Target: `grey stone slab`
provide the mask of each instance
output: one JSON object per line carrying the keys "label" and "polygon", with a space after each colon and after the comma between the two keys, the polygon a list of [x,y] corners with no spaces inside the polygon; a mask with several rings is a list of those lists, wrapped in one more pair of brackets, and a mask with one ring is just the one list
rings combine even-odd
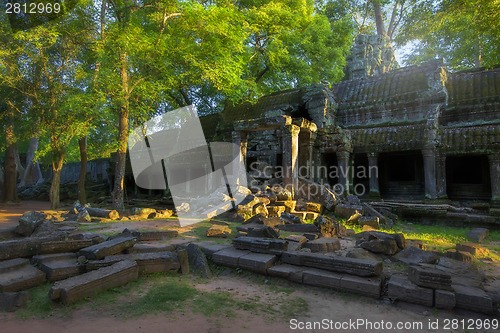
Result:
{"label": "grey stone slab", "polygon": [[86,269],[89,271],[98,269],[109,266],[121,261],[126,260],[134,261],[138,264],[140,274],[145,274],[162,272],[173,271],[178,271],[180,267],[180,262],[176,253],[169,251],[162,252],[141,253],[123,254],[109,256],[101,260],[91,260],[86,265]]}
{"label": "grey stone slab", "polygon": [[139,272],[139,267],[134,261],[124,260],[109,266],[61,281],[55,283],[49,292],[49,298],[54,301],[59,301],[65,304],[69,304],[81,299],[92,296],[101,291],[120,286],[137,279]]}
{"label": "grey stone slab", "polygon": [[36,263],[39,269],[45,273],[48,281],[52,282],[65,279],[74,276],[85,273],[85,265],[80,265],[77,259],[76,254],[72,253],[63,253],[59,254],[40,255],[33,257],[32,262]]}
{"label": "grey stone slab", "polygon": [[313,252],[320,252],[324,253],[338,251],[341,247],[340,242],[338,238],[333,238],[327,237],[329,238],[321,238],[310,241],[304,244],[304,247],[308,248]]}
{"label": "grey stone slab", "polygon": [[213,254],[224,249],[232,247],[230,245],[226,244],[220,244],[209,242],[203,242],[201,243],[197,243],[197,244],[203,252],[208,258],[211,258]]}
{"label": "grey stone slab", "polygon": [[132,247],[136,243],[136,239],[133,237],[120,237],[84,248],[79,251],[79,254],[84,256],[88,259],[101,259],[107,256],[119,253],[128,248]]}
{"label": "grey stone slab", "polygon": [[93,245],[93,240],[63,240],[61,241],[57,241],[41,242],[40,249],[39,253],[44,254],[60,253],[71,252],[75,252],[83,248],[88,247]]}
{"label": "grey stone slab", "polygon": [[379,298],[381,294],[382,283],[382,279],[378,277],[368,278],[350,275],[343,275],[340,283],[340,287],[341,291],[346,292],[359,294],[372,297]]}
{"label": "grey stone slab", "polygon": [[268,275],[273,276],[285,278],[289,280],[294,282],[303,283],[303,271],[308,269],[304,267],[287,264],[281,264],[270,267],[267,271]]}
{"label": "grey stone slab", "polygon": [[429,307],[433,306],[433,298],[434,294],[432,289],[420,287],[414,284],[405,276],[397,275],[393,275],[390,279],[388,285],[388,296],[392,299],[405,302],[424,305]]}
{"label": "grey stone slab", "polygon": [[151,253],[158,252],[175,251],[175,246],[171,244],[154,243],[154,244],[141,243],[137,243],[131,247],[125,250],[125,253],[130,253],[128,254],[137,253]]}
{"label": "grey stone slab", "polygon": [[0,262],[0,292],[15,292],[31,288],[43,284],[46,278],[45,273],[30,265],[28,259],[14,259]]}
{"label": "grey stone slab", "polygon": [[252,252],[244,250],[239,250],[232,247],[230,247],[217,252],[213,254],[212,259],[215,263],[220,264],[226,266],[234,267],[238,267],[239,258]]}
{"label": "grey stone slab", "polygon": [[281,262],[295,265],[304,266],[328,270],[331,271],[356,275],[361,276],[377,276],[381,274],[383,269],[383,263],[379,261],[342,257],[334,255],[327,255],[319,253],[286,252],[285,252],[281,256]]}
{"label": "grey stone slab", "polygon": [[277,256],[275,255],[260,253],[250,253],[239,258],[238,267],[263,274],[267,274],[267,269],[273,266],[277,259]]}
{"label": "grey stone slab", "polygon": [[436,289],[434,292],[435,307],[441,309],[451,309],[455,307],[456,305],[456,299],[454,291]]}
{"label": "grey stone slab", "polygon": [[25,291],[19,292],[0,292],[0,311],[13,312],[27,305],[28,302],[31,297],[29,292]]}
{"label": "grey stone slab", "polygon": [[413,265],[408,268],[408,277],[410,281],[419,286],[429,288],[435,289],[452,290],[451,287],[452,280],[451,275],[441,270],[436,269],[434,265],[422,264],[420,265]]}
{"label": "grey stone slab", "polygon": [[233,245],[236,249],[243,250],[248,250],[254,252],[273,254],[280,254],[288,249],[288,241],[280,239],[252,237],[243,236],[237,238],[233,240]]}
{"label": "grey stone slab", "polygon": [[490,296],[483,290],[479,288],[459,285],[452,285],[455,292],[456,302],[456,307],[459,308],[490,314],[494,313],[495,310],[493,302]]}
{"label": "grey stone slab", "polygon": [[323,287],[332,288],[336,290],[340,290],[341,286],[341,281],[342,275],[338,274],[328,271],[312,268],[310,268],[303,271],[303,283],[310,285]]}

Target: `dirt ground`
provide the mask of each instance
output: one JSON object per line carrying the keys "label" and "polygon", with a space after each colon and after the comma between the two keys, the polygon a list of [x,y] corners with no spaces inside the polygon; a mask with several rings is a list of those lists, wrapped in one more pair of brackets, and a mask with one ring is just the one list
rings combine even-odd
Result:
{"label": "dirt ground", "polygon": [[[56,316],[44,319],[24,319],[15,313],[0,313],[0,332],[5,333],[17,332],[22,333],[51,333],[58,332],[79,333],[86,332],[99,333],[166,332],[170,333],[193,332],[219,333],[228,332],[271,332],[276,333],[297,331],[304,332],[318,332],[322,331],[343,332],[468,332],[464,329],[444,330],[445,319],[479,319],[492,318],[477,313],[456,311],[452,312],[432,309],[415,305],[396,303],[337,292],[325,289],[293,284],[293,291],[284,296],[282,291],[271,289],[266,285],[243,276],[238,276],[233,273],[219,276],[195,286],[201,292],[222,291],[229,292],[232,297],[242,300],[257,298],[262,305],[260,312],[236,310],[236,316],[226,316],[220,312],[212,316],[207,316],[185,309],[171,313],[146,315],[138,318],[123,318],[97,310],[89,304],[84,304],[75,310],[68,316]],[[364,324],[355,328],[325,330],[315,329],[292,329],[291,319],[301,322],[310,322],[326,320],[347,325],[351,321],[363,320],[377,326],[382,321],[389,322],[395,326],[399,321],[411,325],[423,325],[408,329],[377,329]],[[25,211],[36,209],[43,210],[48,208],[48,203],[40,202],[23,202],[18,204],[0,205],[0,228],[15,225],[18,217]],[[307,303],[307,309],[301,311],[297,318],[274,315],[266,315],[266,308],[275,306],[281,302],[292,302],[299,299]],[[429,323],[438,321],[438,328],[429,328]],[[166,226],[170,223],[158,221],[157,228]],[[474,332],[495,332],[492,330],[477,330]],[[124,228],[114,224],[113,228]]]}

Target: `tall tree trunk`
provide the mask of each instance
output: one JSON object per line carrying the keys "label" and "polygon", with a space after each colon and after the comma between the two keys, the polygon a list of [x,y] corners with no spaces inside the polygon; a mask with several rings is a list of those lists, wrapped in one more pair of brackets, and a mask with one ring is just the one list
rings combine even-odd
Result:
{"label": "tall tree trunk", "polygon": [[30,139],[27,152],[26,159],[26,167],[20,183],[18,187],[22,187],[27,185],[31,185],[36,182],[33,173],[36,172],[35,168],[34,157],[37,150],[38,146],[39,139],[35,137]]}
{"label": "tall tree trunk", "polygon": [[21,181],[23,174],[24,176],[25,169],[22,165],[19,152],[16,145],[14,145],[14,152],[16,167],[16,176],[17,180]]}
{"label": "tall tree trunk", "polygon": [[87,198],[86,194],[85,185],[87,170],[87,136],[80,138],[78,142],[79,146],[80,156],[80,171],[78,185],[78,199],[82,205],[87,203]]}
{"label": "tall tree trunk", "polygon": [[60,193],[61,173],[64,161],[65,154],[64,150],[58,150],[55,154],[53,158],[52,164],[52,168],[53,176],[49,194],[49,197],[51,205],[51,209],[58,209],[60,205]]}
{"label": "tall tree trunk", "polygon": [[372,2],[374,9],[375,22],[376,24],[377,34],[380,36],[387,36],[387,33],[384,26],[383,14],[381,6],[380,0],[372,0]]}
{"label": "tall tree trunk", "polygon": [[6,134],[5,138],[7,147],[5,159],[4,173],[4,177],[3,200],[7,202],[12,201],[17,201],[17,181],[16,158],[16,150],[14,132],[14,124],[13,120],[14,114],[13,106],[7,103],[8,113],[7,119]]}
{"label": "tall tree trunk", "polygon": [[114,187],[112,197],[113,208],[118,209],[124,209],[124,183],[126,163],[126,156],[128,140],[129,103],[129,79],[127,69],[127,52],[121,52],[120,57],[120,71],[122,87],[122,104],[120,108],[119,121],[119,145],[116,158],[115,170]]}

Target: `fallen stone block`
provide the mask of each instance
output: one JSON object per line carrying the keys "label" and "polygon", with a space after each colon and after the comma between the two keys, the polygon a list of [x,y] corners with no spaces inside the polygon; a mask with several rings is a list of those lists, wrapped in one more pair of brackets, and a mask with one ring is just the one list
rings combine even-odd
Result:
{"label": "fallen stone block", "polygon": [[493,302],[490,296],[483,290],[478,288],[459,285],[452,285],[455,292],[456,303],[456,307],[483,313],[490,314],[494,313],[495,310]]}
{"label": "fallen stone block", "polygon": [[339,239],[335,238],[320,238],[308,242],[304,244],[304,247],[308,248],[313,252],[321,252],[325,253],[328,252],[332,252],[340,250],[341,247]]}
{"label": "fallen stone block", "polygon": [[383,262],[376,261],[343,257],[316,253],[284,252],[283,253],[280,260],[284,263],[323,269],[336,272],[345,273],[361,276],[377,276],[381,274],[383,269]]}
{"label": "fallen stone block", "polygon": [[269,212],[265,204],[259,202],[259,203],[254,206],[253,209],[253,214],[260,214],[266,217],[269,217]]}
{"label": "fallen stone block", "polygon": [[402,249],[406,248],[406,241],[403,234],[401,233],[395,233],[391,234],[383,232],[377,231],[366,231],[358,234],[357,236],[361,238],[360,242],[364,241],[381,240],[393,240],[395,241],[398,248],[398,249],[402,250]]}
{"label": "fallen stone block", "polygon": [[0,292],[15,292],[31,288],[43,284],[46,278],[45,273],[30,265],[29,260],[18,258],[0,262]]}
{"label": "fallen stone block", "polygon": [[322,237],[331,237],[340,236],[344,235],[345,231],[345,227],[337,222],[335,219],[327,216],[319,216],[314,220],[314,225],[317,226]]}
{"label": "fallen stone block", "polygon": [[171,244],[167,244],[157,243],[151,244],[137,243],[131,247],[125,250],[125,253],[133,254],[134,253],[151,253],[158,252],[175,251],[175,246]]}
{"label": "fallen stone block", "polygon": [[362,213],[363,211],[363,207],[359,205],[341,204],[339,204],[335,206],[335,215],[341,218],[348,219],[357,212]]}
{"label": "fallen stone block", "polygon": [[453,250],[448,250],[445,254],[446,257],[462,262],[467,263],[471,263],[473,259],[472,255],[470,253],[466,252],[459,251]]}
{"label": "fallen stone block", "polygon": [[320,203],[312,202],[307,202],[305,205],[306,212],[307,211],[318,213],[321,213],[322,211],[322,206]]}
{"label": "fallen stone block", "polygon": [[379,229],[380,227],[380,222],[378,217],[371,217],[363,216],[358,219],[358,224],[362,226],[367,225],[375,229]]}
{"label": "fallen stone block", "polygon": [[133,237],[119,237],[114,239],[110,240],[94,245],[84,248],[79,251],[79,255],[82,255],[91,260],[101,259],[107,256],[119,253],[131,247],[136,243],[136,239]]}
{"label": "fallen stone block", "polygon": [[378,298],[380,297],[382,288],[382,279],[378,277],[368,278],[361,277],[349,275],[343,275],[340,282],[340,290],[344,292],[354,293],[362,295],[367,296]]}
{"label": "fallen stone block", "polygon": [[338,274],[328,271],[312,268],[310,268],[303,271],[303,283],[305,284],[322,287],[332,288],[336,290],[340,290],[341,281],[342,275]]}
{"label": "fallen stone block", "polygon": [[410,266],[408,270],[408,277],[410,281],[419,286],[433,289],[452,290],[451,287],[452,280],[451,275],[446,273],[441,270],[435,268],[434,266],[426,264]]}
{"label": "fallen stone block", "polygon": [[275,255],[260,253],[250,253],[239,258],[238,265],[241,268],[262,274],[267,274],[267,269],[273,266],[277,259],[277,256]]}
{"label": "fallen stone block", "polygon": [[54,236],[43,237],[29,238],[25,238],[16,240],[12,240],[4,241],[0,242],[0,260],[5,260],[9,259],[30,257],[41,253],[41,244],[45,242],[60,240],[65,237],[61,234],[58,234]]}
{"label": "fallen stone block", "polygon": [[474,228],[468,232],[467,237],[470,241],[478,243],[480,243],[488,236],[489,232],[489,230],[485,228]]}
{"label": "fallen stone block", "polygon": [[303,283],[303,271],[307,269],[307,268],[299,266],[292,265],[286,264],[276,265],[271,267],[267,269],[267,275],[274,276],[284,278],[294,282]]}
{"label": "fallen stone block", "polygon": [[26,291],[22,291],[18,292],[0,292],[0,312],[13,312],[17,310],[26,306],[31,297],[30,293]]}
{"label": "fallen stone block", "polygon": [[381,257],[371,252],[361,248],[353,248],[346,253],[346,257],[350,258],[365,259],[371,260],[382,261]]}
{"label": "fallen stone block", "polygon": [[65,279],[67,278],[85,273],[85,265],[80,265],[77,259],[76,254],[72,253],[62,253],[60,254],[54,254],[34,256],[32,260],[37,266],[38,268],[46,274],[47,280],[51,282]]}
{"label": "fallen stone block", "polygon": [[318,227],[313,224],[286,224],[282,225],[278,225],[276,226],[279,230],[292,232],[309,233],[315,233],[319,231]]}
{"label": "fallen stone block", "polygon": [[236,249],[243,250],[248,250],[253,252],[275,254],[280,254],[288,249],[288,243],[286,240],[267,238],[263,238],[243,236],[244,237],[239,237],[233,240],[233,245]]}
{"label": "fallen stone block", "polygon": [[452,291],[435,289],[434,293],[435,307],[441,309],[452,309],[456,306],[456,302],[455,293]]}
{"label": "fallen stone block", "polygon": [[234,267],[238,267],[238,262],[241,257],[250,253],[252,253],[250,251],[240,250],[230,247],[217,252],[212,255],[212,259],[215,263],[220,264],[226,266]]}
{"label": "fallen stone block", "polygon": [[230,248],[231,246],[227,244],[220,244],[208,242],[203,242],[201,243],[197,243],[197,244],[203,252],[208,258],[212,258],[212,255],[217,252],[227,248]]}
{"label": "fallen stone block", "polygon": [[249,228],[247,234],[245,235],[249,237],[268,238],[279,238],[279,230],[277,230],[271,227],[265,226],[260,226],[262,227],[253,228]]}
{"label": "fallen stone block", "polygon": [[433,289],[420,287],[410,282],[410,281],[406,276],[396,275],[392,275],[388,283],[388,297],[394,300],[402,301],[410,303],[419,304],[431,307],[433,304]]}
{"label": "fallen stone block", "polygon": [[282,225],[283,223],[283,221],[278,217],[268,217],[263,220],[263,224],[266,226],[275,228],[277,225]]}
{"label": "fallen stone block", "polygon": [[64,240],[60,241],[53,241],[43,242],[40,244],[40,248],[39,253],[42,254],[49,254],[60,253],[75,252],[83,248],[88,247],[94,244],[92,240]]}
{"label": "fallen stone block", "polygon": [[277,201],[274,203],[278,206],[284,206],[285,208],[285,212],[290,213],[293,211],[295,211],[296,205],[296,201],[294,200],[288,200],[286,201]]}
{"label": "fallen stone block", "polygon": [[484,248],[477,244],[471,243],[466,243],[464,244],[456,244],[456,251],[467,252],[474,256],[487,256],[489,253],[488,249]]}
{"label": "fallen stone block", "polygon": [[195,244],[191,243],[186,246],[190,270],[193,274],[200,276],[204,278],[212,278],[212,273],[210,268],[208,265],[207,259],[205,255],[199,246]]}
{"label": "fallen stone block", "polygon": [[392,255],[393,255],[398,252],[399,249],[397,245],[395,240],[391,239],[376,239],[374,240],[366,241],[359,244],[360,247],[371,252],[379,254]]}
{"label": "fallen stone block", "polygon": [[409,264],[420,264],[418,263],[434,264],[437,262],[439,257],[434,253],[427,251],[421,249],[416,247],[411,246],[406,248],[395,255],[394,258],[402,262]]}
{"label": "fallen stone block", "polygon": [[243,225],[248,224],[258,224],[263,225],[266,218],[265,216],[261,214],[258,214],[251,217],[245,221],[244,220]]}
{"label": "fallen stone block", "polygon": [[86,267],[87,271],[91,271],[110,266],[124,260],[128,260],[136,262],[139,268],[139,273],[144,274],[173,271],[178,271],[180,267],[179,257],[173,252],[168,251],[164,252],[142,253],[124,254],[112,255],[100,260],[91,260],[87,262]]}
{"label": "fallen stone block", "polygon": [[30,211],[25,213],[20,217],[18,226],[14,230],[14,232],[22,236],[30,236],[39,225],[45,220],[47,216],[43,213],[35,211]]}
{"label": "fallen stone block", "polygon": [[301,224],[303,220],[304,216],[300,217],[295,215],[297,213],[302,213],[303,216],[303,213],[301,212],[293,212],[289,213],[285,212],[280,215],[280,219],[282,220],[284,224]]}
{"label": "fallen stone block", "polygon": [[176,250],[176,251],[180,266],[180,272],[184,275],[189,274],[190,270],[189,263],[189,259],[187,251],[185,248],[178,247]]}
{"label": "fallen stone block", "polygon": [[285,212],[285,206],[267,206],[268,214],[269,217],[280,217],[281,214]]}
{"label": "fallen stone block", "polygon": [[101,291],[120,286],[137,279],[139,272],[139,267],[134,261],[124,260],[109,266],[61,281],[55,283],[49,292],[49,298],[54,301],[59,301],[66,305],[87,297],[90,297]]}

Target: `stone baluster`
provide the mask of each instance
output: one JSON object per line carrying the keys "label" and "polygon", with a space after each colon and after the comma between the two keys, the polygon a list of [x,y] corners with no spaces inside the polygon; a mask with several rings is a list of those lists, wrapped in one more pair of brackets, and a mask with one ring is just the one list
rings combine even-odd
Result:
{"label": "stone baluster", "polygon": [[378,153],[369,153],[367,154],[368,160],[368,168],[367,172],[369,177],[369,196],[373,198],[380,198],[379,181],[378,158]]}
{"label": "stone baluster", "polygon": [[346,151],[340,151],[336,153],[338,166],[339,183],[338,183],[342,188],[343,191],[349,191],[351,183],[350,180],[350,153]]}
{"label": "stone baluster", "polygon": [[294,196],[298,189],[298,136],[300,131],[300,127],[296,125],[285,125],[282,132],[283,164],[283,182],[285,186],[292,194]]}
{"label": "stone baluster", "polygon": [[425,149],[422,150],[424,170],[425,190],[425,197],[428,199],[437,199],[436,182],[436,153],[434,149]]}
{"label": "stone baluster", "polygon": [[242,172],[240,168],[241,163],[245,164],[247,149],[247,133],[243,131],[232,131],[232,141],[235,146],[233,147],[234,151],[233,152],[233,156],[239,156],[239,163],[234,163],[233,173],[232,177],[235,179],[236,184],[241,184],[240,176]]}

